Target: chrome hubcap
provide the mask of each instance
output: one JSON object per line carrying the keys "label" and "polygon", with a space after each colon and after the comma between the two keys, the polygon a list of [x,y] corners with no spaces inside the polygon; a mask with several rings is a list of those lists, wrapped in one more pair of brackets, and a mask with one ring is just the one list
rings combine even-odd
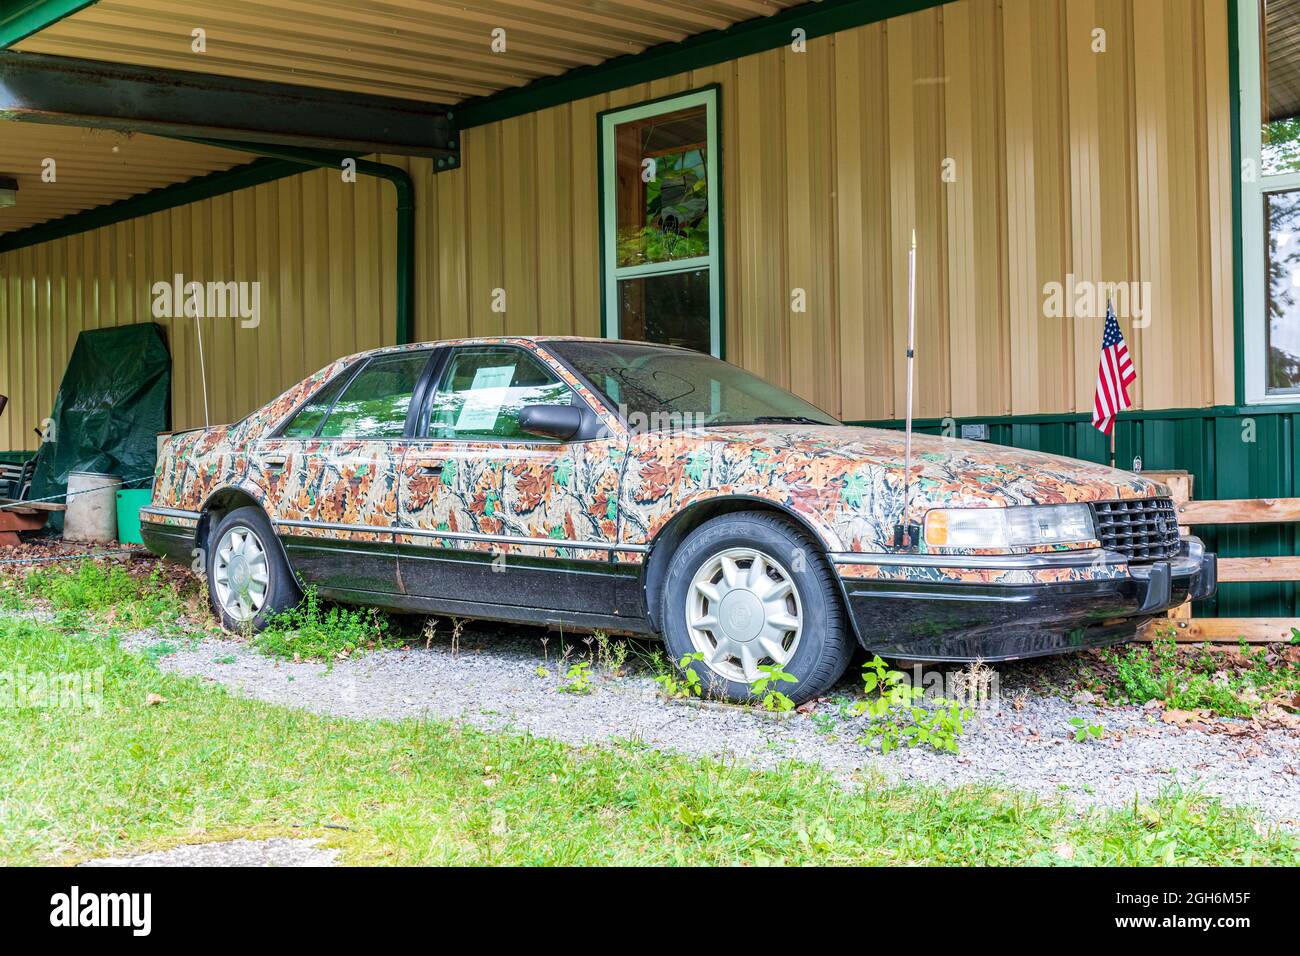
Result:
{"label": "chrome hubcap", "polygon": [[761,677],[760,665],[785,666],[796,653],[802,630],[802,611],[799,594],[788,571],[778,561],[754,548],[732,548],[715,555],[703,563],[691,582],[686,602],[686,620],[693,645],[711,670],[730,681],[751,683]]}
{"label": "chrome hubcap", "polygon": [[235,527],[222,536],[215,555],[213,569],[213,582],[218,604],[233,619],[242,623],[253,619],[262,608],[266,600],[269,578],[266,549],[258,535],[251,528]]}

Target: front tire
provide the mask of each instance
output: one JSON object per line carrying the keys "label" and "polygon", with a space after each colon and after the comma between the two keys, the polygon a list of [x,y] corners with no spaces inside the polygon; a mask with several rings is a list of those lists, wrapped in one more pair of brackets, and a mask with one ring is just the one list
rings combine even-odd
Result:
{"label": "front tire", "polygon": [[206,559],[206,568],[210,603],[227,631],[239,633],[262,631],[275,615],[296,606],[302,599],[302,593],[289,567],[281,546],[265,513],[259,507],[247,506],[232,510],[218,523],[212,533]]}
{"label": "front tire", "polygon": [[661,611],[664,639],[675,666],[687,655],[703,655],[688,664],[710,694],[740,701],[753,699],[752,683],[768,673],[760,668],[778,668],[798,679],[796,683],[782,682],[769,685],[799,704],[824,694],[840,679],[850,661],[854,645],[834,575],[818,543],[792,521],[764,512],[739,512],[712,519],[693,531],[673,556],[665,581]]}

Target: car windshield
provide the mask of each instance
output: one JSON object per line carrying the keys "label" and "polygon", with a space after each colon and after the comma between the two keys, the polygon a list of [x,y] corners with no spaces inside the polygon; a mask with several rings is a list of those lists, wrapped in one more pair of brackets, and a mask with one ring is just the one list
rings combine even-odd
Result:
{"label": "car windshield", "polygon": [[838,420],[802,399],[735,366],[696,351],[620,342],[552,341],[545,346],[571,364],[617,408],[634,432],[670,430],[703,426],[779,423],[837,425]]}

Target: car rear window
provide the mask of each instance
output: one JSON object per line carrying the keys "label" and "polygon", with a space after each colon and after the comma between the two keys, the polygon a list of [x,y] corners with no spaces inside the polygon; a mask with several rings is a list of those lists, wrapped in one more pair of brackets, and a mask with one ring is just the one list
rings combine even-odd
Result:
{"label": "car rear window", "polygon": [[417,384],[429,358],[427,349],[374,357],[368,362],[346,387],[330,411],[319,433],[321,438],[399,438],[404,435],[408,410]]}

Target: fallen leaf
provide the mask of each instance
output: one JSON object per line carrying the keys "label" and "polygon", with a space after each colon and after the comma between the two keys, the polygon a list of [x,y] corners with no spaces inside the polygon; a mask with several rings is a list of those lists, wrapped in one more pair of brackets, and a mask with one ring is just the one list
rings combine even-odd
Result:
{"label": "fallen leaf", "polygon": [[1284,695],[1271,699],[1268,703],[1276,706],[1282,709],[1293,712],[1300,712],[1300,692],[1288,697]]}

